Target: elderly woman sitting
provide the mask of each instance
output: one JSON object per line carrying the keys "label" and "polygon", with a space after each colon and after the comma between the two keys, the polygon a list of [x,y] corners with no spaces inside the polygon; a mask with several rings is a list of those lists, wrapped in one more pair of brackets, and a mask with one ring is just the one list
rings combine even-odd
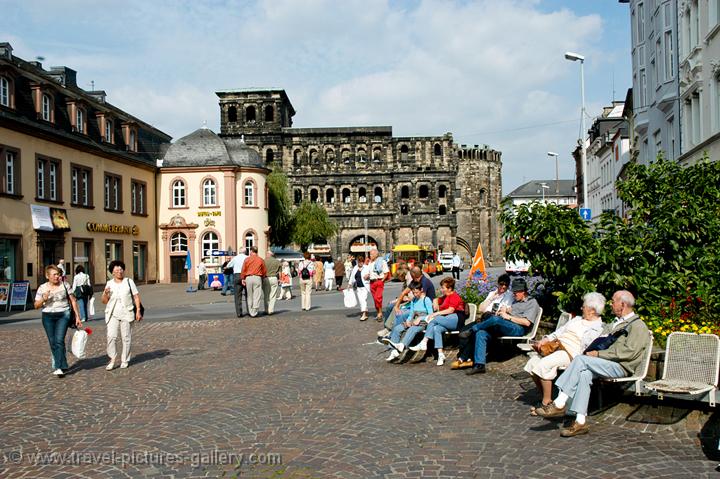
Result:
{"label": "elderly woman sitting", "polygon": [[[556,378],[558,368],[566,368],[575,356],[582,353],[593,340],[603,333],[603,325],[601,315],[604,309],[606,301],[604,296],[594,291],[583,296],[582,317],[576,316],[552,333],[533,345],[535,352],[530,353],[530,358],[523,369],[531,374],[538,390],[542,395],[542,402],[539,408],[545,408],[551,404],[552,381]],[[554,342],[557,348],[555,351],[543,357],[540,353],[543,346],[548,346]],[[531,410],[531,415],[537,415],[534,406]]]}

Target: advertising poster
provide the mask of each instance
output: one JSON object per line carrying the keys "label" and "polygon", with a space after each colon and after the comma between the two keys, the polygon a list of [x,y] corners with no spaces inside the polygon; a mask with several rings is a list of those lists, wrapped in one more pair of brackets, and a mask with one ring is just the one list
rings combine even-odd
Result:
{"label": "advertising poster", "polygon": [[17,306],[21,306],[25,307],[27,302],[27,298],[29,289],[29,282],[18,282],[16,283],[12,283],[11,295],[10,300],[10,307]]}
{"label": "advertising poster", "polygon": [[10,292],[10,283],[6,283],[0,282],[0,306],[5,306],[8,304]]}

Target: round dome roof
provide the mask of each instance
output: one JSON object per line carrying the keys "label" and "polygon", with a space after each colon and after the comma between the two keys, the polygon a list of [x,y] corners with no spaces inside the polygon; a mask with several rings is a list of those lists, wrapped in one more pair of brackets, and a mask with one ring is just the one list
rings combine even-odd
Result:
{"label": "round dome roof", "polygon": [[168,149],[163,158],[163,167],[184,166],[197,166],[228,165],[232,164],[223,140],[219,137],[211,130],[207,128],[200,128],[194,132],[181,138],[172,144]]}
{"label": "round dome roof", "polygon": [[238,166],[249,167],[265,167],[265,166],[259,154],[245,143],[243,139],[228,138],[224,140],[231,162]]}

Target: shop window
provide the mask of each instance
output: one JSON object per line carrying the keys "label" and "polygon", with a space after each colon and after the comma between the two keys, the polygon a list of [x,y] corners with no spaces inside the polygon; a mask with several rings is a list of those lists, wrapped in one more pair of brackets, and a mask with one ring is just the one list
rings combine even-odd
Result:
{"label": "shop window", "polygon": [[123,261],[123,242],[119,240],[107,240],[105,243],[105,260],[106,262],[104,270],[107,272],[110,263],[115,260]]}

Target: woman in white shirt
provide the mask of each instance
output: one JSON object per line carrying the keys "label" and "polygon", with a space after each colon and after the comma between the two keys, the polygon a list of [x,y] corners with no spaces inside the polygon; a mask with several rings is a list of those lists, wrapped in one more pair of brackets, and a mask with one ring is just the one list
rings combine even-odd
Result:
{"label": "woman in white shirt", "polygon": [[[535,352],[530,352],[530,358],[524,368],[532,377],[538,390],[542,396],[542,402],[539,408],[545,408],[551,404],[552,382],[557,376],[558,368],[567,368],[575,356],[581,354],[589,344],[603,332],[603,325],[601,315],[604,309],[606,301],[605,297],[599,293],[593,292],[586,294],[583,298],[582,317],[576,316],[552,333],[533,345]],[[550,342],[557,339],[563,347],[544,357],[538,353],[542,345]],[[535,408],[531,408],[531,414],[536,415]]]}
{"label": "woman in white shirt", "polygon": [[367,299],[370,289],[370,283],[369,278],[370,272],[369,259],[358,257],[356,265],[352,268],[349,280],[350,287],[354,288],[358,298],[358,301],[361,313],[360,321],[364,321],[368,319],[368,308]]}
{"label": "woman in white shirt", "polygon": [[84,267],[81,265],[77,265],[75,269],[75,275],[73,276],[72,291],[74,292],[78,305],[81,320],[86,322],[89,318],[87,313],[88,309],[88,302],[92,294],[88,296],[82,294],[82,289],[88,289],[82,286],[91,286],[89,275],[84,272]]}
{"label": "woman in white shirt", "polygon": [[326,291],[329,291],[333,289],[334,277],[334,271],[335,267],[334,263],[331,258],[324,262],[323,268],[324,266],[324,286]]}
{"label": "woman in white shirt", "polygon": [[117,356],[116,343],[119,333],[122,339],[123,347],[120,368],[127,368],[130,358],[131,338],[133,321],[142,321],[140,296],[136,286],[132,279],[124,278],[125,264],[121,261],[115,260],[110,263],[108,270],[112,274],[112,279],[108,281],[102,295],[102,302],[106,304],[105,315],[105,321],[107,325],[107,351],[110,361],[105,370],[111,371],[115,366]]}
{"label": "woman in white shirt", "polygon": [[68,367],[66,355],[65,338],[71,320],[70,307],[75,313],[75,326],[80,327],[81,323],[77,303],[70,285],[60,280],[63,272],[56,266],[52,265],[45,268],[45,275],[48,281],[40,286],[37,290],[33,306],[37,309],[42,308],[42,323],[47,336],[52,354],[52,364],[53,374],[58,377],[63,377]]}

